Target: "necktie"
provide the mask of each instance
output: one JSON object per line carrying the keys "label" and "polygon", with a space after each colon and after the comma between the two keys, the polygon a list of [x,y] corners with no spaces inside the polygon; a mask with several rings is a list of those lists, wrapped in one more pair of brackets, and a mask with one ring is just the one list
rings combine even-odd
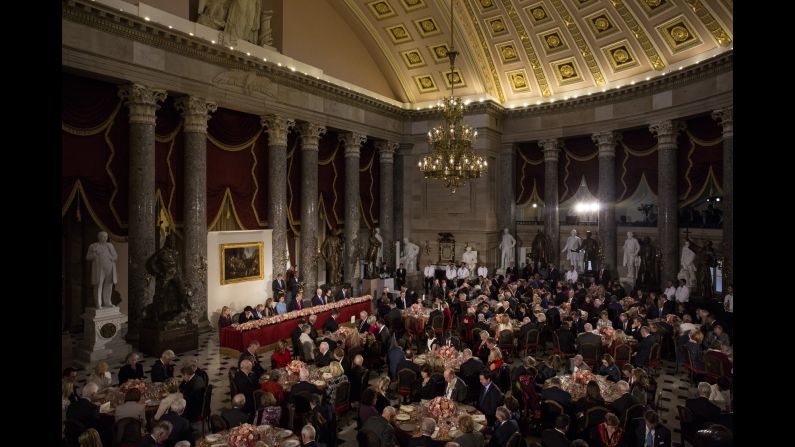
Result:
{"label": "necktie", "polygon": [[647,433],[645,443],[645,447],[653,447],[653,436],[652,431],[647,431]]}

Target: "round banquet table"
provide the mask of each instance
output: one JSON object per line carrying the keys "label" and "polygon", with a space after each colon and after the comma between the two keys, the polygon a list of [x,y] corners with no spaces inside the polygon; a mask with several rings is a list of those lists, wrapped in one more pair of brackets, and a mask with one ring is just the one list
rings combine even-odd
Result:
{"label": "round banquet table", "polygon": [[[207,439],[209,435],[202,436],[201,438],[197,439],[196,447],[214,447],[229,446],[228,440],[231,430],[224,430],[214,434],[220,436],[220,440],[216,441],[210,441]],[[273,443],[266,438],[262,439],[269,447],[281,447],[285,445],[285,442],[292,440],[298,441],[300,446],[300,440],[297,435],[293,433],[290,436],[282,438],[270,438],[273,439],[278,439],[278,442]],[[284,430],[284,429],[277,427],[273,427],[279,430]]]}
{"label": "round banquet table", "polygon": [[[592,374],[592,380],[596,380],[600,388],[600,392],[606,403],[610,403],[621,397],[621,393],[615,383],[607,380],[605,376],[601,376],[596,374]],[[586,385],[575,381],[570,374],[557,376],[561,381],[561,389],[571,394],[573,402],[585,397]],[[551,379],[547,379],[544,386],[547,387]]]}
{"label": "round banquet table", "polygon": [[[484,431],[487,426],[485,415],[473,407],[465,404],[457,404],[457,410],[453,416],[437,418],[428,412],[428,401],[424,401],[408,405],[401,405],[398,410],[394,423],[397,436],[402,440],[407,440],[420,434],[421,420],[425,417],[430,417],[437,421],[437,430],[432,437],[436,441],[440,443],[450,442],[464,433],[457,431],[456,425],[458,417],[464,413],[471,415],[475,421],[475,431]],[[401,441],[401,445],[405,444]]]}

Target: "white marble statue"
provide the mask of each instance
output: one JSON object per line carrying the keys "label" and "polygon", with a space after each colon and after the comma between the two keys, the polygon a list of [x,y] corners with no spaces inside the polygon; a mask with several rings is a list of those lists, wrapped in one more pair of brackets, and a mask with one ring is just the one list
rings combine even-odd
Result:
{"label": "white marble statue", "polygon": [[467,246],[464,253],[463,253],[460,261],[466,265],[469,271],[474,273],[477,262],[477,252],[472,250],[471,246]]}
{"label": "white marble statue", "polygon": [[93,291],[93,295],[97,309],[103,307],[114,307],[111,301],[111,296],[113,285],[117,283],[117,274],[116,263],[118,256],[114,246],[108,240],[108,235],[105,231],[98,232],[98,241],[90,245],[85,259],[92,262],[91,271],[91,282],[94,287]]}
{"label": "white marble statue", "polygon": [[514,262],[516,241],[514,237],[510,234],[508,228],[505,228],[502,237],[501,243],[498,245],[501,250],[501,268],[503,271],[507,269]]}
{"label": "white marble statue", "polygon": [[623,248],[623,265],[627,270],[627,278],[636,278],[638,268],[640,259],[638,255],[640,250],[640,246],[638,240],[634,236],[634,232],[627,232],[627,238],[625,241]]}
{"label": "white marble statue", "polygon": [[417,262],[418,257],[420,250],[419,246],[409,241],[409,240],[406,236],[403,240],[403,257],[401,257],[401,261],[404,265],[408,273],[413,273],[418,271]]}
{"label": "white marble statue", "polygon": [[578,273],[583,271],[583,255],[581,248],[582,239],[577,234],[577,229],[572,229],[564,247],[561,252],[566,254],[566,258],[569,262],[569,266],[574,266]]}
{"label": "white marble statue", "polygon": [[380,244],[378,250],[376,260],[375,267],[378,268],[380,267],[383,261],[383,239],[380,233],[380,227],[375,227],[375,233],[374,237],[377,239]]}
{"label": "white marble statue", "polygon": [[689,248],[690,242],[686,240],[682,249],[680,258],[681,268],[677,276],[678,279],[686,279],[686,284],[691,290],[695,287],[696,279],[696,267],[694,263],[696,255],[694,251]]}

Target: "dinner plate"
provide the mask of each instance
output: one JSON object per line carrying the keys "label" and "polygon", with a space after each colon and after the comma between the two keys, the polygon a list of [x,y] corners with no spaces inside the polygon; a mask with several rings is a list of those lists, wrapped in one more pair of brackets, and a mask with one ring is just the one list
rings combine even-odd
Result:
{"label": "dinner plate", "polygon": [[294,439],[291,439],[284,441],[282,444],[283,447],[296,447],[300,445],[300,443],[298,440]]}
{"label": "dinner plate", "polygon": [[293,433],[292,431],[288,429],[285,429],[281,431],[278,436],[282,438],[286,438],[292,435]]}
{"label": "dinner plate", "polygon": [[408,414],[404,413],[401,413],[396,416],[396,420],[401,421],[406,421],[410,419],[410,417]]}
{"label": "dinner plate", "polygon": [[399,428],[404,431],[408,432],[412,432],[416,429],[416,425],[414,424],[406,423],[408,424],[403,424],[399,425]]}
{"label": "dinner plate", "polygon": [[222,436],[218,434],[209,434],[205,436],[205,440],[209,442],[213,442],[220,441],[222,438]]}

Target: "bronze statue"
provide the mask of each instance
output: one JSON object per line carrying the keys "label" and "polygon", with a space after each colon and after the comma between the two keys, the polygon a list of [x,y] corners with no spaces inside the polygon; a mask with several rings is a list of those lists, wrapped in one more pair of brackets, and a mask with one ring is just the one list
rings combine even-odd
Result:
{"label": "bronze statue", "polygon": [[174,234],[169,234],[166,238],[164,245],[147,260],[146,265],[147,271],[155,277],[155,291],[152,302],[146,308],[144,312],[145,319],[156,324],[162,328],[194,324],[190,314],[191,306],[190,299],[192,292],[188,286],[183,283],[180,265],[181,258],[176,248],[176,243]]}
{"label": "bronze statue", "polygon": [[532,261],[537,265],[547,265],[550,260],[548,256],[551,251],[551,242],[547,236],[539,229],[537,234],[534,238],[531,244],[532,254]]}
{"label": "bronze statue", "polygon": [[[599,244],[597,240],[592,237],[592,231],[586,231],[586,238],[582,240],[580,248],[583,252],[583,262],[584,270],[589,270],[594,271],[598,270],[599,250]],[[588,267],[590,261],[590,269]]]}
{"label": "bronze statue", "polygon": [[342,261],[341,257],[342,249],[342,244],[338,234],[329,234],[326,238],[321,248],[321,255],[326,263],[327,270],[330,272],[326,282],[333,285],[340,283],[341,269]]}
{"label": "bronze statue", "polygon": [[658,287],[659,285],[658,281],[657,258],[657,254],[649,236],[645,236],[640,242],[640,248],[638,255],[640,258],[640,264],[637,275],[637,284],[641,286],[652,287]]}

